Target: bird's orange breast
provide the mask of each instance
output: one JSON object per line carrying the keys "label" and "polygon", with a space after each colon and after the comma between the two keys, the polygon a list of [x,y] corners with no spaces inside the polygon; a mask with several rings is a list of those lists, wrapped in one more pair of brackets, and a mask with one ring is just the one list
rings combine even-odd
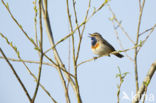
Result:
{"label": "bird's orange breast", "polygon": [[96,49],[101,45],[97,42],[94,46],[93,44],[91,48],[94,49]]}

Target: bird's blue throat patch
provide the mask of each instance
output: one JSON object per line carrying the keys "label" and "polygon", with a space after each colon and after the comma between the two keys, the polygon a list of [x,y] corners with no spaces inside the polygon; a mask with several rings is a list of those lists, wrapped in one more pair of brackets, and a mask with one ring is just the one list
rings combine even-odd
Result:
{"label": "bird's blue throat patch", "polygon": [[97,41],[95,37],[91,37],[91,42],[92,46],[96,45]]}

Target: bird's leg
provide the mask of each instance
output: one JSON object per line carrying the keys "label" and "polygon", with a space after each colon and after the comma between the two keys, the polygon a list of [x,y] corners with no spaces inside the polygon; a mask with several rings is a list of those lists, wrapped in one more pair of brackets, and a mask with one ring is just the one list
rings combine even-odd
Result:
{"label": "bird's leg", "polygon": [[93,57],[94,61],[99,57]]}

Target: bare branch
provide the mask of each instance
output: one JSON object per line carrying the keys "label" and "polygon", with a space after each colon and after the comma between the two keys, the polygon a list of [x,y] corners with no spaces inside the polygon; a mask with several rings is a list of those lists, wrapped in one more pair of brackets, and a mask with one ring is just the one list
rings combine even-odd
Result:
{"label": "bare branch", "polygon": [[32,102],[30,103],[34,103],[35,100],[38,92],[40,82],[41,74],[42,67],[43,57],[44,56],[43,53],[43,37],[42,24],[42,15],[41,10],[42,0],[39,0],[39,13],[40,27],[40,44],[39,42],[40,50],[40,60],[39,69],[37,82],[34,94],[32,100]]}
{"label": "bare branch", "polygon": [[[81,33],[79,42],[78,47],[76,58],[76,65],[78,60],[78,59],[80,51],[81,41],[82,43],[82,38],[84,33],[85,27],[86,24],[84,24],[83,28]],[[90,8],[91,4],[91,0],[89,0],[88,8],[86,12],[86,15],[84,21],[86,21],[88,17],[88,15]]]}
{"label": "bare branch", "polygon": [[[76,91],[76,95],[78,103],[82,103],[81,97],[80,94],[78,82],[77,77],[77,67],[75,57],[75,47],[74,43],[75,45],[74,40],[74,35],[72,35],[72,44],[73,58],[73,62],[74,68],[75,76],[74,80],[75,78],[75,85]],[[70,26],[71,32],[73,32],[73,29],[71,17],[69,9],[69,5],[68,0],[66,0],[67,10],[68,18]],[[75,9],[74,10],[76,13]],[[78,29],[79,31],[79,28]]]}
{"label": "bare branch", "polygon": [[152,30],[155,29],[156,25],[155,23],[154,26],[148,29],[147,29],[138,35],[141,36],[147,32]]}
{"label": "bare branch", "polygon": [[28,98],[30,103],[31,103],[31,99],[32,100],[26,88],[20,78],[16,72],[14,68],[5,55],[2,49],[0,47],[0,51],[3,56],[8,64],[12,70],[18,81],[22,87],[25,93]]}
{"label": "bare branch", "polygon": [[35,14],[34,19],[34,23],[35,35],[35,41],[37,46],[38,46],[38,42],[37,29],[37,18],[38,14],[37,11],[38,13],[37,9],[37,5],[36,4],[37,0],[36,0],[33,2],[34,6],[34,10]]}
{"label": "bare branch", "polygon": [[[135,48],[134,57],[134,61],[135,69],[134,67],[135,71],[135,75],[136,89],[136,93],[139,89],[138,76],[138,72],[137,68],[138,70],[137,63],[137,57],[138,51],[137,53],[138,48]],[[138,45],[139,37],[140,29],[142,17],[144,5],[145,4],[145,0],[143,0],[142,6],[140,10],[139,19],[138,25],[137,32],[136,42],[135,45]]]}
{"label": "bare branch", "polygon": [[136,95],[133,99],[132,103],[139,103],[140,100],[146,89],[150,83],[151,80],[153,75],[154,75],[154,74],[156,70],[156,60],[151,66],[151,67],[148,72],[144,80],[145,81],[143,81],[141,86],[136,94]]}
{"label": "bare branch", "polygon": [[[123,50],[115,51],[109,54],[114,54],[122,52],[126,52],[130,50],[135,49],[137,47],[142,46],[140,44],[138,45],[128,49]],[[107,55],[103,55],[101,56],[92,58],[84,61],[78,64],[79,67],[80,65],[85,63],[88,62],[95,60],[104,56],[109,56]]]}
{"label": "bare branch", "polygon": [[118,90],[117,93],[117,103],[120,103],[120,90],[122,85],[124,81],[124,78],[127,76],[128,72],[122,73],[121,72],[120,67],[118,67],[118,69],[119,73],[117,75],[116,73],[116,78],[119,78],[120,79],[120,83],[121,84],[117,85]]}
{"label": "bare branch", "polygon": [[108,5],[109,9],[113,16],[112,20],[116,20],[115,21],[118,25],[127,38],[134,44],[136,43],[131,39],[131,38],[127,32],[125,30],[119,21],[116,17],[115,13],[113,12],[110,6],[111,5]]}
{"label": "bare branch", "polygon": [[[109,20],[112,22],[113,26],[116,36],[117,39],[122,50],[123,49],[124,51],[124,48],[120,39],[118,33],[116,29],[118,28],[116,27],[115,26],[114,19],[111,19],[113,20]],[[112,14],[113,16],[114,14],[113,18],[116,18],[114,13],[112,10],[110,5],[108,5],[109,9]],[[133,61],[134,63],[134,61],[125,51],[125,54],[129,60]],[[116,20],[117,20],[118,19],[116,19]],[[121,23],[120,24],[121,26]]]}
{"label": "bare branch", "polygon": [[[19,62],[22,62],[23,64],[26,68],[29,73],[35,80],[37,83],[37,79],[36,76],[32,73],[28,67],[25,62],[30,63],[36,63],[40,64],[40,60],[39,62],[34,61],[24,60],[22,59],[19,52],[16,47],[16,46],[13,45],[12,42],[8,42],[10,41],[6,38],[8,37],[5,37],[1,32],[0,34],[6,41],[9,45],[10,47],[11,45],[11,48],[15,51],[17,55],[19,60],[11,58],[8,58],[8,60]],[[55,102],[53,103],[57,103],[56,102],[53,97],[51,97],[50,93],[45,89],[43,85],[40,84],[41,88],[48,94],[48,97],[49,95],[52,100],[53,101]],[[51,65],[57,67],[56,65],[53,65],[49,63],[45,63],[45,64],[50,66]],[[0,57],[0,58],[4,59],[4,57]],[[65,70],[65,72],[66,72],[66,71]],[[69,73],[69,75],[70,75],[70,74]]]}
{"label": "bare branch", "polygon": [[15,18],[11,12],[9,8],[9,5],[5,4],[3,0],[1,0],[3,4],[9,13],[11,17],[13,20],[21,30],[30,42],[34,44],[36,48],[37,46],[33,40],[34,39],[30,38],[23,28],[21,24],[19,24],[17,20]]}
{"label": "bare branch", "polygon": [[140,50],[148,39],[155,29],[156,25],[156,23],[152,28],[150,32],[146,37],[141,43],[142,43],[142,46],[138,48],[137,52],[141,51]]}
{"label": "bare branch", "polygon": [[[48,14],[47,5],[47,0],[44,0],[44,7],[42,4],[42,9],[43,13],[42,11],[44,17],[44,21],[46,30],[49,40],[49,41],[51,45],[51,47],[54,47],[53,50],[53,51],[55,58],[56,61],[59,66],[60,67],[56,67],[59,69],[57,69],[59,73],[60,77],[62,81],[65,92],[66,99],[69,103],[70,101],[66,85],[65,81],[60,68],[62,68],[66,70],[64,65],[58,53],[56,48],[54,46],[55,45],[52,31],[49,18]],[[71,82],[74,87],[74,84],[72,80],[70,80],[70,84]],[[72,78],[68,75],[66,75],[68,79],[69,77],[70,79]]]}
{"label": "bare branch", "polygon": [[[78,23],[77,13],[76,10],[76,5],[75,7],[76,1],[75,0],[71,0],[73,1],[73,5],[75,18],[75,21],[77,28],[79,24]],[[79,39],[80,37],[80,28],[78,28],[78,29]]]}

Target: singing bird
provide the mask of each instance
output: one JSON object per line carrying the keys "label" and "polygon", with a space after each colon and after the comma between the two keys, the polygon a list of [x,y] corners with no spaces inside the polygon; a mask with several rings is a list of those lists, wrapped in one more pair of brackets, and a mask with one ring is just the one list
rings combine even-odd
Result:
{"label": "singing bird", "polygon": [[[96,32],[97,33],[90,34],[90,36],[89,36],[91,39],[91,48],[94,54],[99,55],[99,56],[106,55],[110,56],[110,53],[116,51],[113,46],[104,39],[100,34]],[[114,55],[120,58],[124,57],[122,54],[118,53],[114,53]]]}

